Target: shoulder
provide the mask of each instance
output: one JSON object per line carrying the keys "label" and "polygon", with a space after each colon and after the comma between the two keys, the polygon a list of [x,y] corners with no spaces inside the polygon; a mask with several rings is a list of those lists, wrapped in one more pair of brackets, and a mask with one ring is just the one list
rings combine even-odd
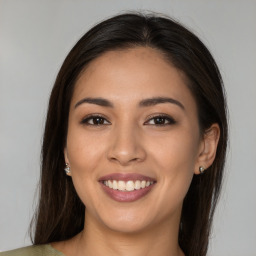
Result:
{"label": "shoulder", "polygon": [[56,250],[49,244],[44,244],[46,245],[34,245],[21,248],[4,252],[0,252],[0,256],[66,256],[60,252]]}

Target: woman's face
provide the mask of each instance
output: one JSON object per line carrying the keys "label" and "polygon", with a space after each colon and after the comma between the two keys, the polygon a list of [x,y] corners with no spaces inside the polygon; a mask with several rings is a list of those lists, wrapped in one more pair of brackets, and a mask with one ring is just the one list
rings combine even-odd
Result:
{"label": "woman's face", "polygon": [[86,219],[92,220],[103,227],[122,232],[136,232],[163,225],[170,222],[178,223],[180,217],[183,200],[190,185],[194,172],[199,166],[199,157],[203,147],[199,129],[196,103],[185,83],[185,78],[183,74],[164,59],[159,52],[148,47],[137,47],[132,49],[108,52],[91,62],[79,79],[76,84],[70,107],[67,141],[65,152],[66,162],[70,165],[72,178],[76,191],[86,207]]}

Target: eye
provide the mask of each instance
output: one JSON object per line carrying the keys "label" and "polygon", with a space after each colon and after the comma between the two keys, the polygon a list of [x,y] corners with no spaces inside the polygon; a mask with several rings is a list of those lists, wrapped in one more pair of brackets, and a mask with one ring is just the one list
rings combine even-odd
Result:
{"label": "eye", "polygon": [[81,122],[81,124],[88,125],[98,126],[103,125],[109,125],[110,123],[107,119],[100,115],[92,115],[85,117]]}
{"label": "eye", "polygon": [[155,115],[157,116],[150,117],[150,119],[149,120],[145,122],[145,124],[160,126],[171,125],[176,123],[176,122],[172,117],[165,115]]}

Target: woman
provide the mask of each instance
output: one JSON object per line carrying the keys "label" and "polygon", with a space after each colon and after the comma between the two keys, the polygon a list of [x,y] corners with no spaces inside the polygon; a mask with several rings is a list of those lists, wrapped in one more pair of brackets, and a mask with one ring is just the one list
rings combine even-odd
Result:
{"label": "woman", "polygon": [[33,246],[3,253],[2,255],[115,255],[172,255],[201,256],[206,255],[214,210],[219,196],[225,159],[227,140],[227,125],[225,96],[220,73],[216,64],[208,50],[197,37],[181,25],[171,19],[153,15],[133,14],[124,14],[105,20],[94,27],[81,38],[68,55],[59,72],[50,98],[42,151],[41,184],[40,201],[34,218],[35,228],[32,235]]}

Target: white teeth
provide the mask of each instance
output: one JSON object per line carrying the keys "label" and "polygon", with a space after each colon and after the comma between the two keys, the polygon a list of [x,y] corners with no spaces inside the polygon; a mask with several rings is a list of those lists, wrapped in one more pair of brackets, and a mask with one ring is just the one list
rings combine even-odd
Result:
{"label": "white teeth", "polygon": [[112,186],[113,184],[113,189],[116,190],[118,189],[118,185],[116,180],[113,180]]}
{"label": "white teeth", "polygon": [[129,181],[127,182],[126,183],[126,188],[124,188],[128,191],[133,191],[135,189],[135,185],[133,181]]}
{"label": "white teeth", "polygon": [[113,184],[111,180],[108,181],[108,186],[109,188],[113,188]]}
{"label": "white teeth", "polygon": [[126,185],[124,181],[118,181],[118,185],[117,189],[121,191],[124,191],[126,189]]}
{"label": "white teeth", "polygon": [[141,188],[141,184],[139,183],[142,183],[138,180],[136,180],[135,183],[135,189],[137,190]]}
{"label": "white teeth", "polygon": [[141,189],[149,186],[153,184],[155,182],[151,181],[147,181],[145,180],[141,181],[139,180],[133,181],[131,180],[126,182],[121,180],[118,181],[114,180],[107,180],[103,182],[104,185],[115,190],[126,191],[132,191]]}

